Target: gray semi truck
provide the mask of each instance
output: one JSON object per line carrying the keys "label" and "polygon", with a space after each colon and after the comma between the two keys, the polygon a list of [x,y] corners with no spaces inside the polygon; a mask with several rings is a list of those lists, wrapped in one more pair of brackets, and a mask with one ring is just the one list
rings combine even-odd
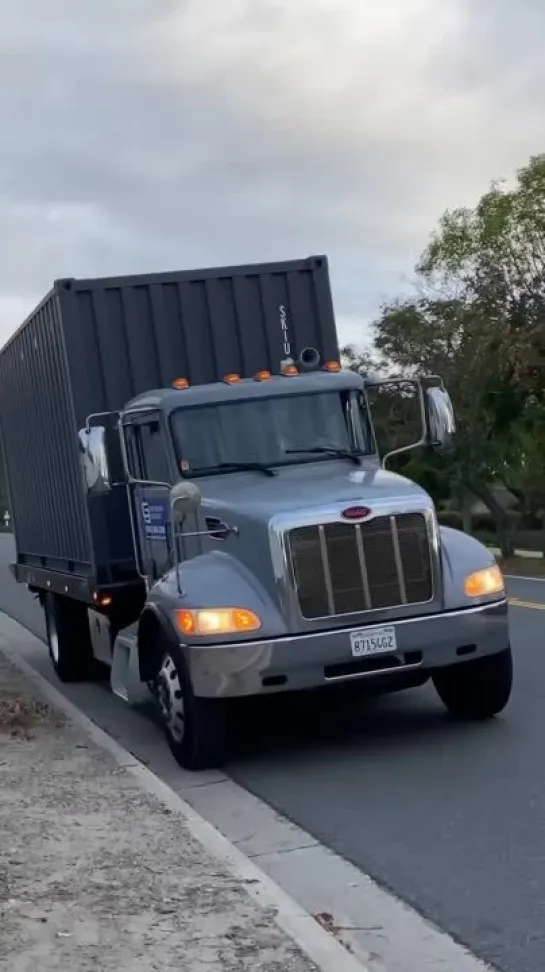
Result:
{"label": "gray semi truck", "polygon": [[[115,693],[134,705],[154,695],[172,753],[185,769],[220,766],[227,754],[230,716],[237,699],[357,684],[386,691],[417,686],[431,678],[446,708],[457,718],[489,719],[508,703],[513,679],[507,604],[502,574],[488,550],[468,535],[439,525],[432,500],[418,485],[387,470],[378,455],[368,393],[378,379],[341,370],[326,258],[188,272],[89,280],[61,279],[0,353],[0,416],[16,539],[15,577],[38,596],[44,609],[51,661],[64,682],[108,678]],[[423,423],[419,446],[447,448],[455,428],[449,396],[438,379],[415,379]]]}

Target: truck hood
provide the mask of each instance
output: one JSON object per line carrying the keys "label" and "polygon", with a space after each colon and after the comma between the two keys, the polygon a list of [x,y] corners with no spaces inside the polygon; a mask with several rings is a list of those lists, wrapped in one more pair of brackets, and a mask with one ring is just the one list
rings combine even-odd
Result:
{"label": "truck hood", "polygon": [[199,481],[203,497],[203,506],[207,511],[220,510],[225,513],[232,512],[259,519],[267,519],[272,515],[331,504],[348,502],[370,504],[403,498],[427,508],[431,503],[429,497],[420,486],[394,473],[375,467],[353,466],[344,461],[333,460],[287,467],[279,470],[276,477],[268,478],[257,472],[229,474]]}

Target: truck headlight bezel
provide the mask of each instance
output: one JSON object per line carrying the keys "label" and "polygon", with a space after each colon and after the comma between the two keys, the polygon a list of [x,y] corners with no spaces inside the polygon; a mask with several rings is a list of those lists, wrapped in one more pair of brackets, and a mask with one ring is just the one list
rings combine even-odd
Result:
{"label": "truck headlight bezel", "polygon": [[505,596],[506,592],[504,577],[500,567],[496,564],[479,570],[467,575],[464,581],[464,594],[471,599],[491,597],[500,597]]}
{"label": "truck headlight bezel", "polygon": [[258,615],[249,609],[240,607],[212,607],[214,608],[190,609],[177,609],[174,613],[175,620],[178,631],[185,637],[214,637],[226,635],[251,633],[260,630],[262,622]]}

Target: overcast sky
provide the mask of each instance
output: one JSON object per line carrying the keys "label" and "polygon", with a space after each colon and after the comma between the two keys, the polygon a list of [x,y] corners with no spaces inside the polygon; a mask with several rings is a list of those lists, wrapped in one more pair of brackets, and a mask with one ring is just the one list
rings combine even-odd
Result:
{"label": "overcast sky", "polygon": [[473,203],[494,177],[509,176],[533,154],[545,150],[545,2],[537,0],[431,0],[46,0],[0,0],[0,339],[4,340],[56,277],[164,270],[328,253],[330,259],[335,303],[342,340],[360,340],[382,299],[397,293],[409,281],[414,262],[441,212],[447,207]]}

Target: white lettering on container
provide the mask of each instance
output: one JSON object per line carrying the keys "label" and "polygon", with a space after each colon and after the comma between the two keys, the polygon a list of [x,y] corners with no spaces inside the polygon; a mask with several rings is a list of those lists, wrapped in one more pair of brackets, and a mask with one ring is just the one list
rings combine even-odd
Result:
{"label": "white lettering on container", "polygon": [[280,323],[282,333],[283,351],[284,356],[287,360],[292,358],[291,344],[289,337],[288,327],[287,312],[285,306],[281,304],[279,305]]}

